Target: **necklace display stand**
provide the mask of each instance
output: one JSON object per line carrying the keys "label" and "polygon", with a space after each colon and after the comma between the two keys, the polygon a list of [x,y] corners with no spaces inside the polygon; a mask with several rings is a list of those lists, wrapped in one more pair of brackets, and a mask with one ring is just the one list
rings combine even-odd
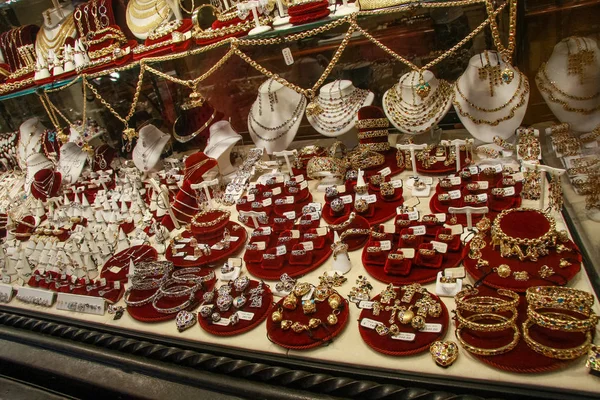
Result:
{"label": "necklace display stand", "polygon": [[146,40],[151,32],[163,24],[171,20],[174,15],[177,20],[182,20],[181,11],[177,2],[170,0],[130,0],[127,5],[126,17],[127,25],[135,37],[141,40]]}
{"label": "necklace display stand", "polygon": [[233,148],[242,138],[232,127],[229,121],[218,121],[209,128],[210,134],[204,153],[209,157],[217,160],[221,174],[225,176],[235,172],[236,168],[231,163],[231,151]]}
{"label": "necklace display stand", "polygon": [[350,80],[339,80],[326,84],[321,87],[318,97],[313,100],[307,110],[307,118],[312,127],[321,134],[328,137],[337,137],[345,134],[353,129],[358,118],[358,110],[362,107],[371,105],[374,99],[374,95],[371,91],[356,88]]}
{"label": "necklace display stand", "polygon": [[304,96],[284,86],[275,80],[269,79],[259,87],[257,99],[251,107],[248,117],[248,125],[250,136],[258,148],[265,149],[268,154],[287,149],[294,139],[300,125],[307,101]]}
{"label": "necklace display stand", "polygon": [[[75,39],[77,33],[73,16],[74,8],[70,1],[59,5],[58,0],[53,0],[54,7],[46,10],[43,14],[43,22],[36,38],[36,56],[39,65],[53,66],[59,69],[52,71],[52,75],[57,75],[64,72],[62,64],[58,63],[54,64],[62,55],[64,51],[64,47],[68,39]],[[50,67],[48,72],[50,73]]]}
{"label": "necklace display stand", "polygon": [[[542,65],[536,76],[536,83],[546,103],[554,115],[563,123],[568,123],[573,130],[580,132],[590,132],[600,124],[600,51],[596,42],[592,39],[580,37],[571,37],[556,44],[550,57],[546,63]],[[577,65],[580,69],[575,72],[569,69],[569,59],[577,56],[577,50],[588,52],[592,61],[587,64]]]}
{"label": "necklace display stand", "polygon": [[73,142],[69,142],[61,146],[59,164],[58,162],[57,171],[61,173],[64,181],[66,182],[75,183],[79,178],[87,161],[87,153],[74,143]]}
{"label": "necklace display stand", "polygon": [[132,158],[137,168],[144,173],[160,169],[162,163],[161,162],[160,157],[170,139],[170,135],[164,133],[154,126],[154,125],[149,124],[140,129],[139,134],[139,138],[132,152]]}
{"label": "necklace display stand", "polygon": [[452,104],[452,94],[451,85],[447,82],[436,78],[431,71],[425,70],[422,75],[415,71],[410,72],[402,76],[397,84],[384,93],[382,104],[383,109],[388,119],[399,131],[409,134],[418,134],[427,132],[441,121],[451,108]]}
{"label": "necklace display stand", "polygon": [[467,226],[461,235],[461,240],[464,244],[469,240],[478,232],[477,228],[473,226],[472,218],[473,214],[487,214],[489,211],[488,207],[476,207],[467,206],[463,207],[448,207],[448,214],[465,214]]}
{"label": "necklace display stand", "polygon": [[[460,146],[464,146],[466,148],[473,145],[475,139],[468,139],[464,140],[458,139],[452,140],[441,140],[440,143],[441,145],[446,147],[453,146],[455,147],[455,154],[460,155]],[[460,157],[455,157],[456,172],[458,173],[461,169],[460,161]]]}
{"label": "necklace display stand", "polygon": [[279,15],[275,17],[272,24],[275,30],[282,30],[287,29],[292,27],[292,24],[289,23],[290,19],[286,12],[283,5],[282,0],[276,0],[277,7]]}
{"label": "necklace display stand", "polygon": [[43,154],[39,153],[35,153],[30,155],[27,159],[27,173],[25,181],[25,191],[28,195],[31,191],[31,186],[34,181],[36,173],[43,169],[54,169],[54,164]]}
{"label": "necklace display stand", "polygon": [[[496,53],[486,52],[475,56],[470,59],[468,67],[455,84],[454,105],[458,116],[461,122],[472,136],[485,143],[491,143],[496,135],[507,140],[521,124],[525,115],[529,98],[529,84],[526,76],[512,66],[502,61]],[[504,76],[513,78],[504,80]],[[482,80],[483,75],[488,77]]]}
{"label": "necklace display stand", "polygon": [[247,10],[251,11],[255,23],[255,27],[248,32],[248,36],[258,35],[269,31],[273,29],[270,25],[261,25],[259,18],[258,12],[257,10],[259,6],[259,1],[248,1],[244,3],[238,3],[238,8],[243,7]]}
{"label": "necklace display stand", "polygon": [[40,122],[38,118],[34,117],[27,120],[20,125],[19,130],[19,139],[17,149],[17,158],[19,166],[23,169],[27,167],[26,163],[29,156],[40,151],[42,143],[41,140],[45,127]]}

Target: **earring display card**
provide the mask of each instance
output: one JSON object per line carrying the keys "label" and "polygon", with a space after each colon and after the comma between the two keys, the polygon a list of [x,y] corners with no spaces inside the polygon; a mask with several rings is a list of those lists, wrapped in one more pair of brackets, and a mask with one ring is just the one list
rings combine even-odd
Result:
{"label": "earring display card", "polygon": [[87,296],[64,293],[58,293],[56,309],[96,315],[104,315],[106,308],[106,302],[104,298],[92,296]]}

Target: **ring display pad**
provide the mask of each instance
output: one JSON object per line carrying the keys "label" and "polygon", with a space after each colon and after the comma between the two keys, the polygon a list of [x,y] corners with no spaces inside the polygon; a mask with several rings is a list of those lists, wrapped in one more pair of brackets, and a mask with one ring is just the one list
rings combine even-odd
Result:
{"label": "ring display pad", "polygon": [[[527,259],[521,261],[517,256],[502,257],[500,249],[504,246],[500,244],[494,245],[489,233],[484,238],[486,245],[481,251],[481,257],[474,259],[469,257],[472,241],[463,249],[464,265],[471,276],[477,281],[481,280],[485,285],[495,288],[509,289],[521,293],[525,292],[527,288],[534,286],[564,286],[577,275],[581,268],[582,258],[576,245],[569,239],[562,241],[556,238],[556,247],[547,247],[548,255],[540,255],[535,263]],[[499,225],[503,233],[513,238],[535,241],[550,233],[553,228],[548,219],[541,211],[530,209],[513,209],[499,214],[494,223]],[[503,278],[491,268],[497,268],[505,263],[511,270],[506,271],[509,275]],[[539,275],[543,265],[551,268],[554,273],[544,278]],[[527,271],[528,280],[516,280],[514,272]],[[479,260],[487,261],[489,265],[477,267]],[[526,245],[521,245],[521,253],[526,254]],[[561,260],[565,260],[562,267]],[[558,246],[564,246],[560,250]]]}
{"label": "ring display pad", "polygon": [[291,311],[283,308],[283,304],[285,297],[274,305],[273,310],[283,309],[283,319],[292,321],[307,325],[312,318],[317,318],[321,320],[323,324],[316,329],[296,333],[291,329],[287,330],[283,330],[278,323],[274,322],[271,317],[267,318],[266,326],[268,339],[276,344],[285,348],[297,350],[305,350],[328,344],[343,331],[347,324],[349,316],[348,301],[336,291],[332,293],[337,293],[342,299],[340,312],[337,316],[338,321],[334,326],[327,325],[327,317],[333,312],[326,300],[320,303],[316,302],[317,309],[315,313],[305,315],[303,312],[302,303],[298,305],[295,310]]}
{"label": "ring display pad", "polygon": [[248,115],[248,127],[251,138],[258,148],[264,148],[269,155],[274,152],[286,150],[294,139],[300,125],[307,101],[304,96],[274,80],[270,78],[259,87],[257,99],[253,104]]}
{"label": "ring display pad", "polygon": [[[223,240],[223,234],[206,238],[201,235],[196,235],[189,231],[185,231],[181,234],[184,240],[196,237],[198,244],[205,244],[212,248],[210,254],[201,253],[198,257],[194,257],[194,250],[189,241],[182,247],[175,250],[186,254],[183,256],[175,256],[173,252],[173,246],[169,245],[165,254],[165,258],[173,263],[177,267],[197,267],[209,264],[213,264],[228,258],[240,251],[243,247],[247,239],[247,232],[242,226],[233,221],[229,221],[224,229],[228,229],[232,239],[238,237],[230,242],[229,248],[218,249],[212,247]],[[186,260],[186,257],[196,258]]]}
{"label": "ring display pad", "polygon": [[[547,62],[542,64],[535,78],[537,86],[546,103],[552,112],[561,122],[569,124],[573,130],[581,132],[590,132],[600,124],[600,52],[597,42],[591,38],[579,37],[569,37],[556,44],[552,53]],[[572,58],[577,59],[578,58],[588,60],[575,63],[574,67],[571,63]]]}
{"label": "ring display pad", "polygon": [[[161,322],[176,319],[177,312],[168,314],[158,312],[151,303],[136,307],[127,306],[127,311],[130,316],[135,319],[142,322]],[[203,283],[203,287],[195,293],[195,299],[185,310],[190,311],[195,309],[203,300],[204,293],[212,290],[216,282],[216,278],[215,277]],[[189,294],[179,297],[163,297],[157,302],[159,307],[166,308],[175,307],[185,302],[189,298]],[[129,295],[128,300],[133,301],[140,301],[148,298],[154,294],[157,289],[149,290],[132,290]],[[204,274],[198,276],[205,276],[213,271],[207,268]]]}
{"label": "ring display pad", "polygon": [[[373,232],[362,251],[361,259],[368,274],[380,281],[397,285],[403,285],[411,283],[426,283],[435,281],[438,272],[448,268],[457,267],[463,259],[462,244],[458,235],[453,235],[450,229],[444,228],[443,222],[439,221],[436,216],[425,216],[421,222],[411,221],[403,214],[396,217],[394,233]],[[424,253],[430,253],[432,249],[434,254],[428,255],[421,254],[420,250],[431,250]],[[391,254],[401,254],[401,257],[389,258]]]}
{"label": "ring display pad", "polygon": [[367,90],[356,88],[350,80],[337,80],[336,81],[323,85],[320,90],[319,95],[310,103],[306,109],[307,118],[312,127],[321,134],[328,137],[338,137],[348,132],[353,129],[358,118],[358,110],[362,107],[370,105],[374,99],[374,94]]}
{"label": "ring display pad", "polygon": [[[412,327],[410,323],[404,324],[400,322],[400,311],[385,310],[385,306],[394,306],[394,299],[387,305],[383,305],[384,309],[378,315],[374,315],[372,309],[363,309],[360,314],[358,327],[361,337],[368,346],[381,353],[393,356],[408,356],[420,353],[429,350],[430,344],[437,340],[441,340],[446,334],[449,324],[449,313],[447,308],[440,298],[434,294],[430,294],[432,299],[438,302],[441,306],[441,312],[438,317],[426,316],[425,320],[429,327],[423,332],[419,331]],[[366,318],[377,322],[389,328],[390,324],[390,318],[392,311],[398,317],[393,320],[399,329],[398,339],[392,338],[389,334],[381,335],[375,330],[361,325],[362,321]],[[420,293],[415,293],[409,302],[400,302],[399,306],[407,308],[412,305],[415,308],[412,310],[416,316],[418,308],[415,304],[419,301],[421,297]],[[397,294],[397,299],[401,299],[406,290],[404,288],[394,289]],[[379,302],[382,295],[377,295],[371,300],[374,302]]]}
{"label": "ring display pad", "polygon": [[388,119],[399,131],[409,134],[420,134],[428,132],[443,119],[452,106],[452,86],[446,80],[438,80],[431,71],[425,70],[422,75],[415,71],[410,72],[402,76],[399,82],[384,93],[382,103],[383,109]]}
{"label": "ring display pad", "polygon": [[504,139],[512,136],[523,120],[527,108],[530,90],[527,77],[514,67],[503,61],[498,53],[485,51],[484,53],[474,56],[470,59],[468,67],[454,85],[455,90],[453,103],[457,114],[461,122],[473,137],[487,143],[491,143],[496,135]]}
{"label": "ring display pad", "polygon": [[154,247],[147,245],[141,245],[139,246],[133,246],[114,255],[106,261],[100,273],[100,278],[105,278],[108,282],[117,281],[126,282],[129,271],[130,261],[137,263],[148,261],[156,261],[158,258],[158,253]]}
{"label": "ring display pad", "polygon": [[[522,296],[518,308],[518,314],[516,324],[521,334],[518,342],[515,348],[503,354],[488,356],[484,356],[471,354],[464,350],[460,344],[464,354],[477,358],[484,363],[500,370],[518,373],[539,373],[553,371],[568,366],[573,360],[560,360],[546,357],[532,350],[523,339],[522,330],[522,324],[527,318],[527,300]],[[553,331],[534,325],[529,330],[530,335],[536,341],[544,345],[560,349],[574,347],[584,342],[585,335],[580,332],[574,332],[568,333],[560,331]],[[461,336],[468,344],[481,348],[496,348],[509,344],[513,338],[514,331],[510,328],[499,332],[482,332],[464,328],[461,332]],[[497,297],[495,290],[479,286],[479,295]],[[497,321],[487,320],[480,320],[484,322],[497,323]],[[511,313],[498,313],[509,317]],[[470,316],[465,311],[464,316]]]}
{"label": "ring display pad", "polygon": [[[435,193],[431,198],[429,203],[431,211],[435,213],[447,213],[450,206],[455,208],[465,206],[488,207],[491,211],[489,218],[493,220],[497,212],[520,206],[522,200],[520,196],[523,186],[522,182],[512,182],[513,178],[506,176],[506,181],[500,164],[496,171],[492,171],[493,167],[486,168],[472,167],[475,174],[471,174],[470,169],[466,169],[456,176],[440,179],[436,187]],[[456,215],[458,224],[466,225],[465,215]],[[476,203],[466,201],[466,196],[479,196]],[[439,195],[448,195],[451,199],[441,200]],[[504,189],[499,192],[492,192],[498,189]]]}
{"label": "ring display pad", "polygon": [[[225,326],[213,323],[209,318],[204,318],[198,315],[198,321],[201,328],[211,334],[218,336],[233,336],[247,332],[255,328],[263,322],[270,314],[272,310],[273,300],[273,295],[268,285],[263,284],[264,292],[262,298],[262,303],[260,308],[253,308],[248,306],[251,301],[247,300],[245,306],[239,309],[232,306],[227,312],[219,312],[222,318],[228,318],[236,312],[241,312],[245,313],[244,318],[240,318],[238,322],[232,326],[229,325]],[[260,282],[252,279],[244,292],[247,297],[249,291],[257,287]],[[240,294],[232,289],[232,295],[234,298]],[[249,321],[250,316],[249,314],[253,314]]]}
{"label": "ring display pad", "polygon": [[[428,150],[427,149],[415,152],[417,172],[425,175],[436,175],[452,173],[456,172],[456,163],[453,159],[450,163],[446,155],[443,156],[438,159],[436,155],[436,149],[435,147]],[[466,149],[462,145],[459,152],[460,168],[464,168],[470,165],[472,161],[472,157]],[[410,160],[410,152],[405,151],[404,156],[406,160]],[[427,167],[427,159],[432,160],[431,164]],[[411,165],[408,161],[406,165],[410,166]],[[447,147],[449,152],[451,147]]]}

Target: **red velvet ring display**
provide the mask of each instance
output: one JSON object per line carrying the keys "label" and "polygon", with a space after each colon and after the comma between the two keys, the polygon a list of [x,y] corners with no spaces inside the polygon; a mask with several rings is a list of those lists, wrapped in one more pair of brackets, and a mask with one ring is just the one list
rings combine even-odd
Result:
{"label": "red velvet ring display", "polygon": [[291,16],[289,22],[294,25],[298,25],[305,24],[325,18],[330,15],[330,10],[327,8],[320,10],[315,10],[314,12],[306,13],[300,14],[302,15]]}
{"label": "red velvet ring display", "polygon": [[326,1],[316,1],[312,2],[298,5],[293,5],[288,8],[288,12],[289,16],[303,15],[312,13],[315,11],[321,10],[328,7],[329,3]]}
{"label": "red velvet ring display", "polygon": [[[449,323],[449,313],[447,308],[437,295],[431,294],[431,298],[438,301],[442,308],[442,311],[439,317],[434,318],[430,316],[426,317],[426,323],[437,324],[441,324],[441,331],[438,333],[416,331],[410,324],[401,324],[396,318],[395,322],[402,333],[415,333],[416,336],[414,341],[407,341],[392,339],[389,335],[381,336],[373,329],[365,328],[359,324],[359,331],[363,340],[368,346],[381,353],[393,356],[408,356],[427,351],[432,343],[437,340],[441,340],[445,335],[447,331]],[[376,317],[370,309],[363,309],[360,314],[359,321],[364,318],[368,318],[382,323],[386,326],[390,326],[389,320],[391,311],[382,311]],[[416,292],[409,303],[402,303],[403,306],[414,305],[420,296]],[[377,295],[372,300],[378,302],[381,296]],[[398,298],[402,298],[399,294]]]}
{"label": "red velvet ring display", "polygon": [[[127,282],[127,275],[129,272],[130,259],[136,264],[147,261],[156,261],[158,258],[158,254],[154,247],[146,245],[140,245],[128,248],[114,255],[106,261],[100,272],[100,277],[105,279],[110,282],[116,281]],[[110,271],[114,268],[118,268],[120,271]]]}
{"label": "red velvet ring display", "polygon": [[[229,248],[221,250],[212,249],[210,255],[201,255],[196,261],[184,260],[184,257],[174,257],[171,246],[168,246],[165,254],[165,258],[173,263],[177,267],[197,267],[212,264],[216,264],[221,261],[228,258],[237,253],[244,247],[248,236],[246,230],[240,225],[233,221],[229,221],[224,229],[228,228],[232,237],[238,237],[238,240],[231,242]],[[198,239],[198,243],[206,244],[212,246],[222,240],[222,235],[206,239]],[[178,250],[193,256],[195,250],[188,244],[183,248]],[[188,231],[184,231],[181,235],[185,238],[189,238],[195,235]]]}
{"label": "red velvet ring display", "polygon": [[[127,306],[127,311],[133,319],[143,322],[161,322],[176,319],[177,313],[166,314],[158,312],[151,303],[142,306],[136,307]],[[212,290],[216,282],[216,277],[203,283],[203,289],[197,291],[195,295],[195,300],[186,309],[188,312],[194,309],[203,301],[202,297],[204,293]],[[164,297],[159,300],[158,306],[164,308],[176,307],[186,301],[189,296],[181,297]],[[156,289],[150,290],[132,290],[129,295],[128,300],[133,301],[139,301],[148,298],[154,294]]]}
{"label": "red velvet ring display", "polygon": [[[364,235],[355,235],[349,236],[344,239],[344,243],[348,244],[348,251],[353,251],[363,247],[368,240],[369,236],[368,234]],[[369,221],[359,215],[356,215],[352,222],[348,226],[347,228],[337,231],[340,236],[349,229],[369,229],[370,227]],[[338,219],[334,221],[333,225],[338,225],[348,220],[348,218],[344,217]]]}
{"label": "red velvet ring display", "polygon": [[[428,175],[434,175],[447,174],[452,173],[456,171],[456,162],[454,161],[448,165],[445,165],[444,161],[438,161],[434,163],[428,168],[424,168],[422,161],[417,159],[416,162],[417,172],[421,174]],[[460,151],[460,161],[459,165],[461,169],[468,165],[465,160],[469,157],[466,151]],[[429,152],[432,154],[436,151],[433,149]],[[415,155],[416,158],[416,152]]]}
{"label": "red velvet ring display", "polygon": [[[397,207],[403,204],[404,199],[401,197],[395,201],[383,201],[379,200],[375,203],[369,204],[369,209],[372,210],[372,215],[367,214],[370,224],[375,224],[382,223],[395,217]],[[354,202],[354,194],[351,194],[353,201],[350,207],[345,207],[344,213],[341,215],[334,215],[331,210],[330,204],[326,203],[323,207],[322,217],[328,224],[332,224],[337,220],[343,217],[347,219],[353,208],[351,206]]]}
{"label": "red velvet ring display", "polygon": [[[218,336],[233,336],[247,332],[255,328],[267,318],[272,310],[273,300],[273,295],[268,285],[263,284],[264,291],[262,301],[262,306],[259,308],[249,308],[250,299],[247,300],[246,305],[241,309],[237,309],[233,306],[226,312],[220,312],[221,316],[228,319],[234,312],[241,311],[255,313],[251,321],[241,319],[235,326],[224,326],[212,323],[211,319],[198,316],[198,321],[201,328],[211,334]],[[259,285],[259,281],[251,280],[244,293],[247,298],[249,298],[248,291],[255,288]],[[234,297],[240,294],[234,290],[231,294]]]}
{"label": "red velvet ring display", "polygon": [[[432,213],[447,213],[447,221],[449,221],[452,217],[456,217],[456,223],[464,226],[465,228],[467,225],[467,221],[466,214],[457,214],[451,216],[448,212],[448,207],[462,207],[462,202],[460,199],[456,200],[452,200],[446,204],[442,204],[437,198],[437,194],[434,194],[429,201],[429,207]],[[482,217],[483,219],[484,214],[472,214],[472,225],[476,224]],[[484,215],[486,215],[490,220],[492,222],[499,213],[491,211]],[[520,198],[517,198],[519,203],[520,205]]]}
{"label": "red velvet ring display", "polygon": [[[553,371],[569,365],[573,360],[560,360],[546,357],[532,350],[523,339],[521,326],[527,317],[526,310],[526,299],[521,296],[516,324],[521,332],[521,336],[517,345],[513,350],[503,354],[492,356],[471,355],[484,363],[500,370],[518,373],[539,373]],[[569,333],[558,331],[553,331],[534,325],[529,330],[531,337],[535,340],[544,345],[556,348],[566,348],[578,346],[584,341],[584,334],[580,332]],[[467,329],[463,329],[460,334],[468,344],[482,348],[496,348],[507,344],[511,341],[513,333],[512,329],[496,332],[480,332]],[[486,296],[498,296],[493,289],[479,287],[479,295]]]}
{"label": "red velvet ring display", "polygon": [[[255,259],[250,257],[252,253],[248,254],[248,250],[244,255],[244,259],[248,272],[255,277],[267,280],[278,280],[281,275],[285,272],[292,278],[301,276],[316,269],[324,263],[329,258],[332,253],[331,246],[333,242],[333,233],[329,232],[323,237],[324,241],[322,246],[311,251],[312,257],[310,264],[292,264],[288,262],[291,256],[291,250],[286,254],[280,268],[268,269],[262,267],[262,252],[257,252],[260,258]],[[267,248],[265,253],[272,249]],[[264,239],[256,241],[263,241]]]}
{"label": "red velvet ring display", "polygon": [[37,199],[41,200],[45,202],[47,198],[56,196],[60,187],[62,180],[62,174],[49,169],[41,169],[35,173],[33,182],[31,184],[30,188],[32,196]]}
{"label": "red velvet ring display", "polygon": [[310,331],[310,336],[307,331],[296,333],[290,329],[283,331],[279,324],[272,321],[270,314],[266,321],[267,336],[272,342],[285,348],[297,350],[305,350],[317,347],[326,344],[331,341],[343,331],[348,321],[349,314],[348,305],[348,301],[340,295],[343,300],[340,312],[337,316],[338,320],[337,325],[331,326],[326,324],[327,318],[332,311],[327,302],[317,303],[317,310],[314,314],[304,315],[301,303],[292,311],[283,308],[284,297],[273,307],[273,310],[283,309],[283,319],[301,323],[302,324],[307,324],[311,318],[319,318],[325,325]]}

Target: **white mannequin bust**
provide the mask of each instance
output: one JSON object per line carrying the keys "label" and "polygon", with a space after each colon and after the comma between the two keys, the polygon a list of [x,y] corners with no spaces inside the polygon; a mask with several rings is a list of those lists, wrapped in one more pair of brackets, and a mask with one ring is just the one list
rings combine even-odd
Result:
{"label": "white mannequin bust", "polygon": [[275,80],[269,79],[259,87],[257,99],[253,104],[248,115],[248,126],[250,135],[257,147],[265,149],[268,154],[287,149],[294,139],[300,125],[307,102],[304,96],[284,86]]}
{"label": "white mannequin bust", "polygon": [[57,169],[62,175],[62,179],[66,182],[75,183],[79,178],[87,161],[87,153],[74,143],[72,142],[68,142],[63,145],[60,150],[60,157]]}
{"label": "white mannequin bust", "polygon": [[34,177],[36,173],[43,169],[54,169],[54,165],[44,154],[40,153],[34,153],[29,156],[27,160],[27,171],[24,188],[26,193],[29,194],[30,192],[31,184],[33,183]]}
{"label": "white mannequin bust", "polygon": [[[546,103],[554,115],[563,123],[569,123],[573,130],[581,132],[589,132],[600,124],[600,94],[596,96],[600,91],[600,51],[596,42],[589,38],[581,38],[571,37],[556,44],[552,54],[546,64],[542,65],[536,77],[536,82]],[[579,49],[590,50],[595,54],[593,62],[583,68],[582,75],[568,73],[568,55],[575,53]],[[587,113],[578,112],[567,108],[591,110]],[[573,97],[564,96],[560,91]],[[566,102],[566,107],[558,101]]]}
{"label": "white mannequin bust", "polygon": [[222,175],[227,175],[235,171],[235,168],[231,165],[230,156],[231,151],[236,144],[242,139],[242,136],[235,132],[228,121],[219,121],[211,125],[209,139],[206,147],[203,152],[209,157],[217,160]]}
{"label": "white mannequin bust", "polygon": [[[526,76],[512,66],[504,62],[494,53],[488,53],[491,65],[499,64],[502,70],[508,69],[513,72],[514,76],[509,84],[503,83],[494,87],[494,96],[490,95],[489,81],[480,79],[478,73],[479,68],[487,66],[486,58],[481,55],[476,55],[471,58],[468,66],[463,74],[457,81],[455,85],[454,104],[459,119],[473,137],[487,143],[491,143],[496,135],[506,139],[511,136],[520,125],[525,115],[529,98],[528,82]],[[475,124],[466,114],[470,114],[473,118],[488,121],[504,119],[495,126],[484,123]],[[477,110],[472,104],[490,111],[506,105],[507,106],[493,112]],[[459,89],[465,97],[468,101],[461,96]]]}
{"label": "white mannequin bust", "polygon": [[132,152],[132,158],[137,168],[144,173],[151,171],[156,170],[160,167],[160,157],[170,139],[170,135],[166,134],[159,130],[156,126],[149,124],[140,129],[139,134],[139,138]]}
{"label": "white mannequin bust", "polygon": [[[35,47],[37,60],[42,60],[47,61],[51,51],[57,56],[62,56],[64,48],[64,41],[68,38],[75,38],[77,34],[74,20],[72,16],[74,8],[71,2],[59,3],[57,1],[53,4],[58,5],[43,12],[43,23],[40,28],[40,32],[37,34]],[[39,62],[40,65],[45,65],[47,62]],[[62,73],[62,64],[59,69]],[[55,59],[57,57],[51,56]]]}
{"label": "white mannequin bust", "polygon": [[318,98],[314,100],[322,108],[322,112],[317,115],[307,115],[307,118],[312,127],[321,134],[328,137],[337,137],[343,135],[353,129],[358,118],[358,111],[361,107],[371,105],[374,99],[374,95],[371,91],[356,88],[350,80],[338,80],[328,83],[321,87]]}
{"label": "white mannequin bust", "polygon": [[25,169],[27,166],[28,157],[41,151],[41,136],[45,129],[37,117],[33,117],[23,122],[20,126],[19,130],[20,134],[17,149],[17,160],[21,169]]}
{"label": "white mannequin bust", "polygon": [[[413,134],[424,133],[437,124],[448,112],[452,104],[452,98],[448,83],[437,79],[431,71],[425,70],[422,75],[424,82],[428,83],[430,88],[429,95],[422,99],[417,93],[417,86],[420,80],[420,75],[417,71],[412,71],[402,76],[397,84],[384,93],[382,104],[384,112],[394,127],[404,133]],[[416,114],[411,114],[411,119],[416,120],[422,120],[428,115],[430,111],[435,109],[433,116],[421,124],[414,126],[409,126],[406,120],[399,118],[399,116],[406,117],[406,113],[401,111],[399,102],[401,102],[401,107],[409,110],[413,110]],[[428,103],[432,96],[436,96],[436,100]],[[427,103],[427,108],[421,109]]]}
{"label": "white mannequin bust", "polygon": [[165,0],[162,7],[156,0],[130,0],[127,6],[126,16],[127,24],[132,33],[140,40],[146,40],[149,34],[160,25],[169,21],[174,17],[177,21],[182,19],[181,9],[179,7],[179,3],[175,0]]}

